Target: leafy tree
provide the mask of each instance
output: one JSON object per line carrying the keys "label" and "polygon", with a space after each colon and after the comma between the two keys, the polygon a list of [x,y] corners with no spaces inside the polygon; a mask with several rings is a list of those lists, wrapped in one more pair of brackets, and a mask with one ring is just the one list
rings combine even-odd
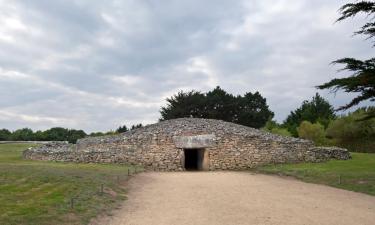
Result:
{"label": "leafy tree", "polygon": [[37,141],[47,141],[46,132],[44,132],[39,130],[35,132],[34,135],[34,140]]}
{"label": "leafy tree", "polygon": [[301,123],[303,121],[309,121],[310,123],[314,123],[319,122],[325,127],[327,127],[330,121],[335,118],[334,110],[327,100],[326,100],[317,93],[316,94],[311,101],[306,101],[308,100],[303,101],[302,105],[294,111],[293,110],[284,122],[282,126],[286,127],[291,134],[296,137],[298,136],[297,128]]}
{"label": "leafy tree", "polygon": [[[375,57],[364,61],[353,58],[342,58],[333,62],[333,64],[344,64],[343,71],[348,71],[352,73],[349,77],[341,78],[337,78],[318,86],[319,89],[330,89],[336,92],[340,90],[350,93],[359,93],[359,95],[353,99],[347,104],[338,108],[337,110],[344,110],[352,107],[366,100],[375,101]],[[375,2],[371,1],[361,1],[359,2],[346,4],[340,8],[340,12],[341,16],[336,21],[342,21],[348,18],[354,17],[358,14],[366,14],[369,21],[353,34],[360,35],[366,35],[368,40],[375,37]],[[375,117],[375,111],[370,111],[365,119]]]}
{"label": "leafy tree", "polygon": [[128,131],[128,127],[127,129],[126,125],[125,125],[118,127],[116,130],[117,133],[121,133],[126,132]]}
{"label": "leafy tree", "polygon": [[194,91],[186,92],[180,92],[170,98],[166,98],[168,103],[166,107],[162,107],[160,111],[161,115],[161,120],[164,120],[187,117],[202,118],[217,119],[240,124],[257,128],[264,126],[267,121],[275,115],[269,109],[265,99],[257,92],[253,94],[249,92],[242,96],[234,96],[228,93],[219,87],[217,87],[211,91],[204,93]]}
{"label": "leafy tree", "polygon": [[12,140],[17,141],[30,141],[34,140],[34,135],[33,131],[29,128],[22,128],[17,130],[12,133]]}
{"label": "leafy tree", "polygon": [[9,141],[11,137],[11,133],[12,134],[9,130],[5,129],[1,129],[0,132],[0,141]]}
{"label": "leafy tree", "polygon": [[86,137],[87,135],[83,130],[79,130],[71,129],[72,130],[68,130],[68,136],[67,141],[70,143],[76,143],[78,139],[80,139]]}
{"label": "leafy tree", "polygon": [[47,141],[67,141],[71,143],[77,143],[75,142],[79,139],[87,136],[87,134],[82,130],[69,129],[58,127],[54,127],[56,128],[52,128],[43,132],[44,139]]}
{"label": "leafy tree", "polygon": [[69,130],[61,127],[56,127],[49,129],[45,131],[44,131],[46,139],[46,141],[67,141],[69,136],[68,131]]}

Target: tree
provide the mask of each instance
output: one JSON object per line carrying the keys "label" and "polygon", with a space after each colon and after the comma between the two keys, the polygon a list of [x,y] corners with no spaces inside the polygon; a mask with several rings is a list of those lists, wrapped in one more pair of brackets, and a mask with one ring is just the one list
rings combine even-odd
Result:
{"label": "tree", "polygon": [[215,89],[206,93],[196,92],[198,91],[180,92],[170,98],[166,98],[168,103],[166,107],[162,107],[160,111],[161,115],[161,120],[164,120],[187,117],[200,118],[217,119],[240,124],[247,126],[258,128],[263,127],[267,121],[275,115],[270,111],[265,99],[257,92],[253,94],[249,92],[242,96],[234,96],[217,86]]}
{"label": "tree", "polygon": [[68,133],[68,129],[67,129],[60,127],[56,127],[49,129],[45,131],[44,130],[46,141],[67,141],[68,139],[69,134]]}
{"label": "tree", "polygon": [[[258,91],[253,94],[249,92],[242,97],[241,96],[237,97],[238,105],[238,110],[232,112],[234,117],[233,122],[247,126],[256,128],[260,128],[264,126],[266,122],[274,117],[274,112],[270,111],[265,98],[262,97]],[[238,120],[235,118],[238,117]]]}
{"label": "tree", "polygon": [[79,130],[72,129],[68,130],[68,136],[67,141],[70,143],[76,143],[78,139],[80,139],[86,137],[87,135],[83,130]]}
{"label": "tree", "polygon": [[130,130],[137,129],[138,128],[142,128],[143,126],[141,123],[140,124],[132,125]]}
{"label": "tree", "polygon": [[116,130],[117,133],[121,133],[126,132],[128,131],[128,127],[127,129],[126,125],[125,125],[118,127]]}
{"label": "tree", "polygon": [[34,135],[33,131],[29,128],[22,128],[17,130],[12,133],[12,140],[17,141],[30,141],[34,140]]}
{"label": "tree", "polygon": [[39,130],[35,132],[34,135],[34,140],[37,141],[46,141],[47,139],[46,134],[47,133]]}
{"label": "tree", "polygon": [[[366,100],[375,101],[375,57],[364,61],[353,58],[343,58],[332,62],[334,64],[340,64],[344,65],[341,71],[348,71],[352,73],[351,76],[343,78],[337,78],[318,86],[319,89],[330,89],[336,92],[342,90],[348,93],[359,93],[359,95],[353,99],[347,104],[338,108],[337,110],[346,110]],[[341,15],[337,20],[338,22],[355,16],[362,13],[367,14],[367,18],[371,20],[361,27],[358,31],[354,32],[355,36],[360,34],[367,36],[367,39],[371,39],[375,37],[375,2],[371,1],[361,1],[359,2],[346,4],[339,9]],[[375,111],[368,112],[368,116],[364,119],[375,117]]]}
{"label": "tree", "polygon": [[86,137],[88,135],[82,130],[68,129],[59,127],[55,127],[53,128],[52,128],[43,132],[44,133],[43,136],[44,136],[46,141],[67,141],[71,143],[76,143],[76,142],[78,139]]}
{"label": "tree", "polygon": [[205,95],[194,90],[186,93],[182,92],[182,91],[171,97],[166,99],[167,103],[168,103],[166,107],[162,107],[160,111],[161,115],[161,120],[167,120],[176,118],[191,117],[195,117],[200,118],[204,117],[205,101]]}
{"label": "tree", "polygon": [[11,132],[9,130],[5,129],[1,129],[0,132],[0,141],[9,141],[11,137]]}
{"label": "tree", "polygon": [[303,101],[301,106],[294,111],[293,110],[284,122],[282,126],[286,127],[291,134],[296,137],[298,136],[297,128],[301,123],[303,121],[308,121],[312,123],[319,122],[326,128],[331,120],[335,118],[334,110],[332,105],[326,100],[317,93],[316,94],[311,101],[306,101],[308,100]]}
{"label": "tree", "polygon": [[203,114],[202,112],[200,117],[205,118],[212,118],[221,120],[235,122],[233,121],[237,119],[232,116],[237,114],[235,112],[236,110],[237,102],[233,100],[236,98],[232,95],[228,93],[219,87],[217,87],[211,91],[207,92],[205,96],[201,101],[200,104],[204,103],[204,106],[202,110],[205,112]]}

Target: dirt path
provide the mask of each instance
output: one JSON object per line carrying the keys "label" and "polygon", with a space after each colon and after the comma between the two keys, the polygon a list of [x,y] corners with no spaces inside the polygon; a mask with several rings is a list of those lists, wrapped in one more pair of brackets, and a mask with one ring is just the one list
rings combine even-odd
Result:
{"label": "dirt path", "polygon": [[320,185],[309,184],[290,179],[264,175],[258,175],[242,172],[201,172],[183,173],[144,173],[131,180],[128,198],[122,209],[118,210],[113,217],[99,222],[100,224],[119,225],[191,225],[195,224],[214,225],[241,225],[246,224],[273,225],[312,225],[316,224],[323,225],[371,225],[375,224],[375,197],[328,187]]}

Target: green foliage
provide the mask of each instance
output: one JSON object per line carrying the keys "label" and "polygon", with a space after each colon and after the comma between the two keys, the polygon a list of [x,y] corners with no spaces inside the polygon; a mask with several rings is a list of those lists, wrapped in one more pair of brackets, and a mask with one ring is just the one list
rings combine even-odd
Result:
{"label": "green foliage", "polygon": [[286,128],[276,127],[277,128],[272,128],[274,129],[270,130],[271,133],[276,134],[283,136],[291,137],[292,135]]}
{"label": "green foliage", "polygon": [[103,134],[106,135],[115,135],[118,133],[115,131],[112,130],[108,131],[105,133]]}
{"label": "green foliage", "polygon": [[290,113],[290,114],[284,122],[282,126],[286,127],[291,134],[296,137],[298,136],[297,127],[304,121],[308,121],[312,123],[318,122],[325,127],[327,127],[330,121],[336,117],[332,105],[326,100],[317,93],[310,101],[305,100],[300,107]]}
{"label": "green foliage", "polygon": [[303,121],[297,129],[299,137],[301,138],[310,140],[314,142],[315,144],[320,145],[325,143],[325,133],[324,126],[319,123],[316,123],[312,124],[311,122],[307,121]]}
{"label": "green foliage", "polygon": [[284,128],[275,121],[273,120],[268,120],[266,124],[262,129],[263,130],[271,133],[276,134],[283,136],[292,136],[292,134],[285,128]]}
{"label": "green foliage", "polygon": [[34,140],[33,131],[31,129],[27,128],[22,128],[24,129],[19,129],[13,132],[11,136],[11,139],[15,141],[25,141]]}
{"label": "green foliage", "polygon": [[369,152],[375,152],[375,117],[367,120],[363,120],[369,113],[375,110],[375,107],[369,107],[367,108],[361,108],[347,115],[341,116],[337,119],[331,122],[329,126],[326,131],[328,137],[332,138],[336,140],[337,145],[348,148],[352,151]]}
{"label": "green foliage", "polygon": [[77,140],[83,138],[87,136],[87,134],[82,130],[78,130],[70,129],[72,130],[68,130],[68,136],[67,141],[70,143],[76,143]]}
{"label": "green foliage", "polygon": [[375,58],[368,60],[363,61],[352,58],[344,58],[332,62],[335,64],[346,64],[342,70],[353,72],[353,75],[345,78],[340,78],[334,79],[322,85],[318,86],[319,89],[333,89],[336,93],[336,91],[341,89],[348,93],[352,92],[356,93],[360,93],[360,95],[351,100],[351,102],[344,106],[342,106],[337,110],[344,110],[356,105],[363,101],[367,100],[374,101],[375,99]]}
{"label": "green foliage", "polygon": [[140,124],[132,125],[130,130],[137,129],[138,128],[142,128],[143,126],[141,123]]}
{"label": "green foliage", "polygon": [[54,127],[56,128],[52,128],[43,132],[46,141],[67,141],[71,143],[76,143],[77,139],[78,139],[82,138],[86,136],[86,134],[83,130],[79,130],[69,129],[58,127]]}
{"label": "green foliage", "polygon": [[[367,193],[365,194],[375,195],[375,154],[351,153],[353,159],[349,160],[332,160],[328,162],[320,163],[310,163],[288,164],[272,165],[259,168],[257,170],[262,172],[274,174],[292,176],[307,182],[322,184],[353,191]],[[341,178],[339,183],[339,177]]]}
{"label": "green foliage", "polygon": [[327,130],[327,136],[338,139],[352,139],[371,138],[375,138],[375,117],[367,121],[360,120],[366,116],[367,112],[375,109],[375,107],[370,107],[368,108],[361,108],[345,116],[341,116],[337,119],[331,122]]}
{"label": "green foliage", "polygon": [[[106,214],[116,207],[120,205],[122,200],[125,199],[125,190],[124,185],[127,179],[126,175],[129,168],[134,172],[134,167],[129,167],[125,165],[82,164],[72,163],[62,163],[22,160],[21,154],[23,150],[31,146],[28,144],[0,144],[0,224],[5,225],[12,224],[23,225],[80,224],[88,224],[90,220],[100,214]],[[70,204],[71,198],[74,198],[74,206],[72,209]],[[104,193],[100,194],[100,190],[102,183],[104,186]]]}
{"label": "green foliage", "polygon": [[128,131],[128,127],[127,129],[126,125],[124,125],[119,127],[116,129],[117,134],[118,133],[123,133]]}
{"label": "green foliage", "polygon": [[95,137],[102,136],[106,135],[102,132],[93,132],[88,135],[91,137]]}
{"label": "green foliage", "polygon": [[262,129],[267,131],[271,131],[272,129],[280,127],[280,125],[274,120],[269,119],[266,123],[264,127]]}
{"label": "green foliage", "polygon": [[[265,98],[262,97],[258,91],[253,94],[249,92],[242,97],[237,95],[236,99],[238,102],[238,106],[237,110],[233,111],[232,115],[234,119],[233,122],[247,126],[257,128],[263,127],[267,120],[274,118],[274,112],[270,111]],[[237,114],[238,116],[238,121],[235,120]]]}
{"label": "green foliage", "polygon": [[0,141],[4,141],[9,140],[11,136],[11,132],[9,130],[5,129],[0,129]]}
{"label": "green foliage", "polygon": [[205,106],[206,100],[205,95],[199,92],[194,91],[186,92],[182,92],[182,91],[174,95],[170,98],[166,99],[167,103],[167,107],[162,107],[160,111],[161,115],[161,120],[166,120],[178,118],[190,117],[199,118],[203,118],[206,116],[205,111]]}
{"label": "green foliage", "polygon": [[196,92],[198,91],[180,92],[170,98],[167,98],[167,106],[160,109],[161,116],[160,120],[164,120],[187,117],[202,118],[217,119],[244,125],[257,128],[264,126],[267,121],[275,115],[270,111],[265,99],[257,92],[253,94],[249,92],[242,96],[234,96],[228,93],[219,87],[216,87],[215,89],[206,93]]}
{"label": "green foliage", "polygon": [[363,25],[359,31],[355,32],[355,34],[360,34],[367,35],[369,39],[375,37],[375,23],[373,22],[374,18],[373,16],[371,19],[371,15],[375,13],[375,2],[367,1],[359,1],[361,2],[353,3],[348,3],[341,7],[339,11],[340,11],[341,15],[337,20],[338,21],[342,21],[348,18],[354,17],[355,16],[360,13],[362,13],[367,14],[370,19],[370,22],[368,22],[364,25]]}
{"label": "green foliage", "polygon": [[[347,104],[337,109],[340,110],[344,110],[354,106],[365,100],[375,101],[375,57],[364,61],[352,58],[346,57],[333,62],[333,64],[343,64],[344,68],[340,70],[348,71],[352,73],[349,77],[343,78],[337,78],[318,86],[319,89],[331,89],[335,92],[339,90],[342,90],[349,93],[359,93],[359,95],[353,99]],[[346,4],[340,8],[341,15],[337,21],[341,21],[351,17],[353,17],[360,13],[367,14],[367,18],[371,21],[362,26],[362,28],[354,34],[362,34],[368,36],[368,39],[375,37],[375,2],[369,1],[361,1],[359,2]],[[367,115],[366,119],[375,117],[375,113],[373,112]]]}
{"label": "green foliage", "polygon": [[59,127],[55,127],[44,131],[37,131],[34,133],[31,129],[27,128],[18,129],[13,132],[11,132],[5,129],[0,130],[0,140],[5,141],[67,141],[71,143],[76,143],[77,139],[83,138],[87,136],[86,133],[82,130],[68,129]]}

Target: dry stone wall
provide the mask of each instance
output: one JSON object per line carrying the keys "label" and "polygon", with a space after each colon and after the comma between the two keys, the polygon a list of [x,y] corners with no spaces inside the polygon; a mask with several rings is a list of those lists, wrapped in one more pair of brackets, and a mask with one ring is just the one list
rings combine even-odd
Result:
{"label": "dry stone wall", "polygon": [[24,151],[24,158],[28,159],[93,163],[126,163],[143,165],[146,169],[162,171],[177,171],[184,170],[184,149],[205,148],[205,170],[239,170],[253,168],[260,165],[269,164],[299,162],[319,162],[331,159],[349,159],[350,155],[347,150],[339,148],[333,148],[315,147],[312,142],[300,139],[279,136],[244,126],[217,120],[189,118],[184,118],[165,121],[113,136],[93,137],[81,139],[74,145],[58,143],[45,145]]}

